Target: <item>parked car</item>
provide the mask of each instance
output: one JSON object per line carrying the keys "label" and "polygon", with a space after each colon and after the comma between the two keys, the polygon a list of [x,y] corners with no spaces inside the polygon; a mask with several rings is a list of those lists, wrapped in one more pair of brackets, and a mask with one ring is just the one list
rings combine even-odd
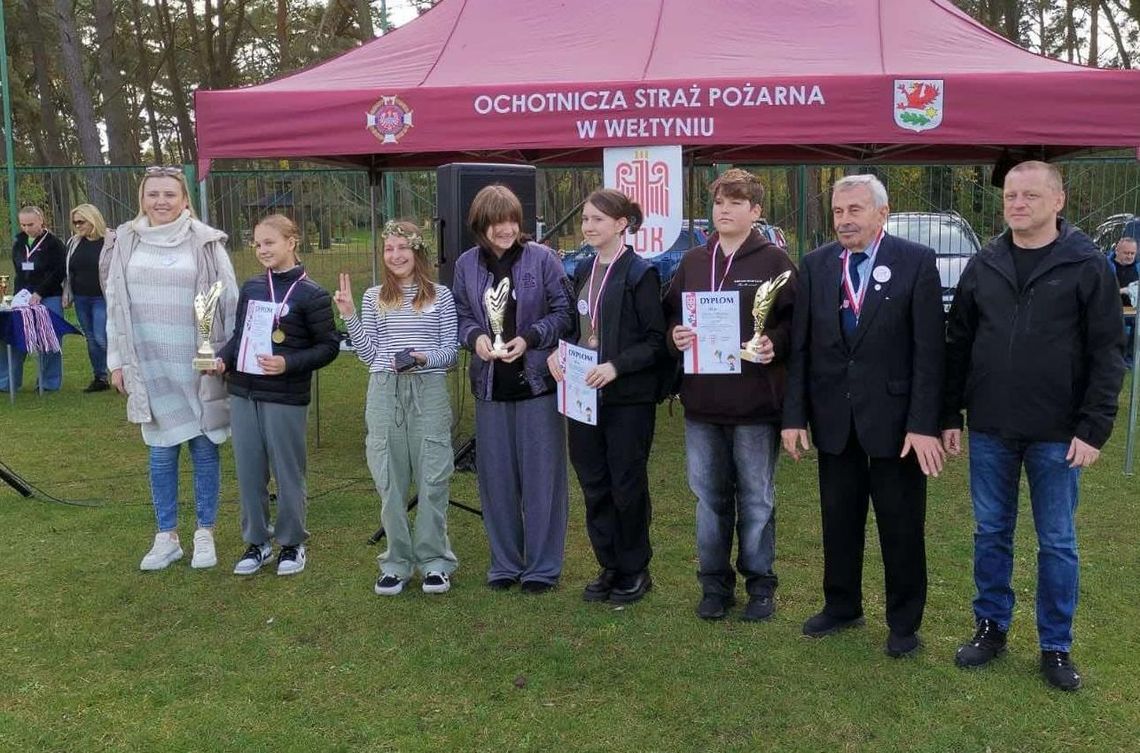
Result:
{"label": "parked car", "polygon": [[1093,231],[1092,238],[1095,244],[1106,254],[1112,250],[1121,237],[1131,237],[1140,240],[1140,216],[1128,213],[1123,213],[1111,216],[1104,221]]}
{"label": "parked car", "polygon": [[[704,245],[708,239],[708,219],[700,219],[693,221],[683,220],[682,229],[676,241],[668,250],[649,261],[658,269],[663,289],[668,285],[674,275],[684,253],[695,246]],[[562,255],[563,266],[568,276],[572,276],[575,268],[579,263],[593,259],[595,252],[592,246],[584,243],[578,249]],[[761,219],[754,226],[773,243],[786,249],[786,241],[783,231]]]}
{"label": "parked car", "polygon": [[967,221],[954,212],[903,212],[890,214],[886,224],[886,232],[929,247],[935,251],[935,258],[941,281],[943,307],[949,311],[959,279],[967,263],[981,248],[980,241]]}

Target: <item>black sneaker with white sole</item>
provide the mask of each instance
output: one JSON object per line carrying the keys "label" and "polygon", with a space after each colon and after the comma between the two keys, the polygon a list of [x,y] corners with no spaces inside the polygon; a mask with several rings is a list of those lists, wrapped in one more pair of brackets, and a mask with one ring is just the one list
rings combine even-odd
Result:
{"label": "black sneaker with white sole", "polygon": [[242,556],[234,567],[233,573],[237,575],[251,575],[257,572],[265,562],[269,560],[272,556],[272,545],[268,542],[262,545],[250,544]]}
{"label": "black sneaker with white sole", "polygon": [[450,582],[448,574],[437,571],[430,571],[424,577],[422,583],[422,592],[430,594],[439,594],[446,593],[450,588]]}
{"label": "black sneaker with white sole", "polygon": [[277,560],[277,575],[281,576],[297,574],[304,570],[306,562],[306,554],[304,545],[296,546],[282,546],[279,552]]}
{"label": "black sneaker with white sole", "polygon": [[394,575],[386,574],[382,574],[375,583],[374,591],[377,595],[388,596],[393,596],[398,594],[403,590],[404,584],[404,580]]}

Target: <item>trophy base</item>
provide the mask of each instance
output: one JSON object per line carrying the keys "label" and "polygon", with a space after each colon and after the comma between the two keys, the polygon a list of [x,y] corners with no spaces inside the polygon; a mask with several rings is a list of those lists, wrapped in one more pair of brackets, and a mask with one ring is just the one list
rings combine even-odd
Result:
{"label": "trophy base", "polygon": [[759,364],[761,363],[761,357],[759,353],[746,349],[742,349],[740,352],[740,359]]}
{"label": "trophy base", "polygon": [[501,358],[507,356],[508,352],[506,348],[492,348],[490,351],[491,355],[496,358]]}
{"label": "trophy base", "polygon": [[216,358],[196,357],[191,361],[192,368],[196,371],[209,371],[215,369],[217,365]]}

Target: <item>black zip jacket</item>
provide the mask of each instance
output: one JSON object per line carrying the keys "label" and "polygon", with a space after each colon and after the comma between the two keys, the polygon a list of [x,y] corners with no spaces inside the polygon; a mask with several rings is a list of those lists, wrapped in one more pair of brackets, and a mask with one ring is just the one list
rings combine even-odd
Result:
{"label": "black zip jacket", "polygon": [[[14,286],[9,292],[13,294],[23,289],[27,289],[43,298],[57,297],[62,296],[62,284],[66,275],[66,250],[63,242],[49,231],[45,230],[32,244],[33,248],[41,238],[43,242],[29,260],[25,258],[28,249],[26,233],[21,232],[16,236],[12,250],[12,257],[15,271]],[[23,271],[24,261],[30,261],[35,267],[29,271]]]}
{"label": "black zip jacket", "polygon": [[1124,369],[1121,353],[1123,333],[1121,303],[1116,282],[1104,257],[1087,235],[1060,219],[1055,247],[1032,273],[1021,291],[1017,288],[1010,230],[995,238],[970,261],[960,279],[948,323],[943,427],[961,428],[961,410],[965,407],[971,429],[1018,441],[1070,442],[1074,436],[1099,449],[1111,435]]}
{"label": "black zip jacket", "polygon": [[[601,405],[651,403],[664,399],[667,384],[672,373],[672,363],[665,345],[665,320],[660,300],[661,295],[659,277],[655,267],[637,255],[630,246],[617,260],[601,295],[599,363],[612,362],[618,377],[598,392]],[[593,257],[579,262],[574,271],[572,300],[576,301],[589,281]],[[577,315],[573,316],[574,330],[568,339],[575,344],[580,340],[579,319]]]}
{"label": "black zip jacket", "polygon": [[[237,359],[246,317],[247,301],[271,301],[266,275],[262,273],[247,280],[240,290],[234,334],[217,355],[225,361],[229,394],[257,401],[293,405],[308,405],[311,398],[311,373],[332,362],[338,355],[340,338],[335,326],[330,294],[308,277],[295,287],[288,300],[288,312],[280,319],[279,326],[285,334],[284,342],[272,344],[273,354],[285,357],[286,371],[279,375],[255,375],[237,371]],[[279,304],[292,285],[305,270],[299,265],[283,273],[272,273],[274,296]]]}

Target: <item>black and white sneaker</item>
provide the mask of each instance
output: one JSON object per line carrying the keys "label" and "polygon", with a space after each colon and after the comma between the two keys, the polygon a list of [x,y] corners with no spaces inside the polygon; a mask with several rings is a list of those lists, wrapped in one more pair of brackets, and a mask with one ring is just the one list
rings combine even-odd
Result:
{"label": "black and white sneaker", "polygon": [[445,573],[437,571],[430,571],[424,577],[422,583],[422,592],[430,594],[439,594],[446,593],[450,588],[450,583],[449,576]]}
{"label": "black and white sneaker", "polygon": [[304,570],[306,562],[306,556],[305,549],[303,545],[297,546],[282,546],[279,552],[277,560],[277,575],[281,576],[297,574]]}
{"label": "black and white sneaker", "polygon": [[265,562],[271,558],[272,554],[272,545],[268,542],[262,545],[250,544],[242,556],[234,567],[233,573],[237,575],[251,575],[257,572]]}
{"label": "black and white sneaker", "polygon": [[382,574],[375,583],[374,591],[377,595],[388,596],[398,595],[403,590],[404,584],[404,580],[394,575],[386,574]]}

